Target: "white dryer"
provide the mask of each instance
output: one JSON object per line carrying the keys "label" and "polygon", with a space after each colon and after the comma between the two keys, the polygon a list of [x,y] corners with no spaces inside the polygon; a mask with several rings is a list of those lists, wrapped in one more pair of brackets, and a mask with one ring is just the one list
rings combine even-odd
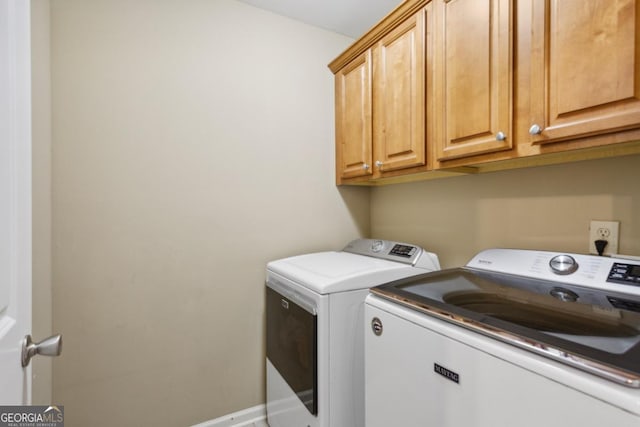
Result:
{"label": "white dryer", "polygon": [[270,427],[364,427],[363,306],[369,287],[440,269],[439,261],[436,255],[414,245],[381,240],[359,239],[350,243],[341,251],[322,252],[297,256],[270,262],[267,266],[266,301],[267,335],[266,365],[267,385],[267,414]]}

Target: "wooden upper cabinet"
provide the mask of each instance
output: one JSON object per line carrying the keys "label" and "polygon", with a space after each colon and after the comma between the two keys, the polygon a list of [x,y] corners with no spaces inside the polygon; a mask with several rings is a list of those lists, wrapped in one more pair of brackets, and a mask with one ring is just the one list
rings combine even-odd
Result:
{"label": "wooden upper cabinet", "polygon": [[426,123],[425,101],[426,89],[425,57],[427,46],[425,42],[425,24],[430,19],[431,4],[419,11],[380,40],[373,49],[374,76],[373,95],[374,117],[374,164],[377,174],[395,170],[426,165],[426,142],[425,129]]}
{"label": "wooden upper cabinet", "polygon": [[331,65],[335,66],[336,122],[336,176],[338,184],[344,181],[358,182],[396,175],[400,170],[411,169],[415,171],[427,164],[426,105],[427,75],[426,67],[427,55],[432,53],[426,27],[432,19],[432,5],[421,1],[403,4],[386,19],[392,19],[393,25],[375,29],[376,37],[362,53],[351,55],[345,62],[340,57]]}
{"label": "wooden upper cabinet", "polygon": [[[640,73],[640,0],[405,0],[328,65],[335,75],[336,115],[336,183],[375,184],[405,180],[409,174],[418,177],[525,166],[566,159],[614,156],[614,144],[620,153],[640,152]],[[565,157],[562,153],[570,151],[575,155]]]}
{"label": "wooden upper cabinet", "polygon": [[434,0],[436,20],[435,29],[435,93],[436,99],[435,107],[440,117],[435,126],[435,148],[437,160],[442,161],[513,148],[512,121],[512,35],[513,9],[512,0]]}
{"label": "wooden upper cabinet", "polygon": [[337,182],[340,183],[342,179],[372,175],[372,115],[371,92],[371,52],[368,50],[362,54],[336,73],[335,78],[336,150],[336,166]]}
{"label": "wooden upper cabinet", "polygon": [[639,0],[537,0],[532,2],[531,115],[531,125],[537,125],[538,129],[531,129],[531,140],[535,143],[547,143],[619,130],[640,127],[640,76]]}

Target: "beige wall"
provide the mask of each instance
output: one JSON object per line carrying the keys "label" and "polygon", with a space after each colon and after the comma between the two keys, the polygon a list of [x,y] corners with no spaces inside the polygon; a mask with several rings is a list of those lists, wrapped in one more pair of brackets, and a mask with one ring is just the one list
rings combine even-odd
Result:
{"label": "beige wall", "polygon": [[353,188],[337,190],[333,184],[333,78],[326,66],[352,40],[229,0],[58,0],[51,2],[53,115],[53,298],[54,329],[65,334],[64,354],[54,365],[54,402],[64,405],[68,427],[128,425],[176,426],[199,422],[264,402],[264,267],[268,260],[303,252],[336,248],[369,231],[369,191]]}
{"label": "beige wall", "polygon": [[640,255],[640,155],[625,158],[588,161],[578,163],[500,172],[476,176],[466,176],[391,186],[373,189],[371,195],[371,231],[374,236],[414,242],[439,254],[443,268],[464,265],[474,254],[483,249],[493,247],[508,247],[577,252],[588,252],[588,232],[591,219],[620,220],[620,253]]}
{"label": "beige wall", "polygon": [[[33,271],[32,276],[32,335],[36,341],[43,339],[52,334],[51,239],[51,90],[50,67],[50,19],[49,0],[31,0],[32,87],[32,226]],[[32,397],[33,404],[48,405],[52,403],[52,358],[37,357],[32,360],[33,390]]]}

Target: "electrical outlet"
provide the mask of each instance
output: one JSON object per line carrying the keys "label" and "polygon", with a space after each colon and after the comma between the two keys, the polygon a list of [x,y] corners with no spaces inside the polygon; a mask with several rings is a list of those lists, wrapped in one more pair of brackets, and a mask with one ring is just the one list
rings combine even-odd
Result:
{"label": "electrical outlet", "polygon": [[592,220],[590,224],[589,241],[589,252],[592,254],[598,254],[594,241],[599,240],[605,240],[608,242],[604,250],[603,255],[608,255],[617,254],[618,250],[619,230],[619,221],[602,221]]}

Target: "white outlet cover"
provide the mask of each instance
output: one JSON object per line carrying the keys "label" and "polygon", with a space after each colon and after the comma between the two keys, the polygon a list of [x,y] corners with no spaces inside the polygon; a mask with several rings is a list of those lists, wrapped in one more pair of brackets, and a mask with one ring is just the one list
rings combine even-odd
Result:
{"label": "white outlet cover", "polygon": [[[598,255],[598,253],[594,241],[601,239],[609,241],[602,255],[613,255],[618,253],[619,237],[619,221],[606,221],[592,220],[590,224],[589,237],[589,253]],[[602,237],[608,233],[608,237]]]}

